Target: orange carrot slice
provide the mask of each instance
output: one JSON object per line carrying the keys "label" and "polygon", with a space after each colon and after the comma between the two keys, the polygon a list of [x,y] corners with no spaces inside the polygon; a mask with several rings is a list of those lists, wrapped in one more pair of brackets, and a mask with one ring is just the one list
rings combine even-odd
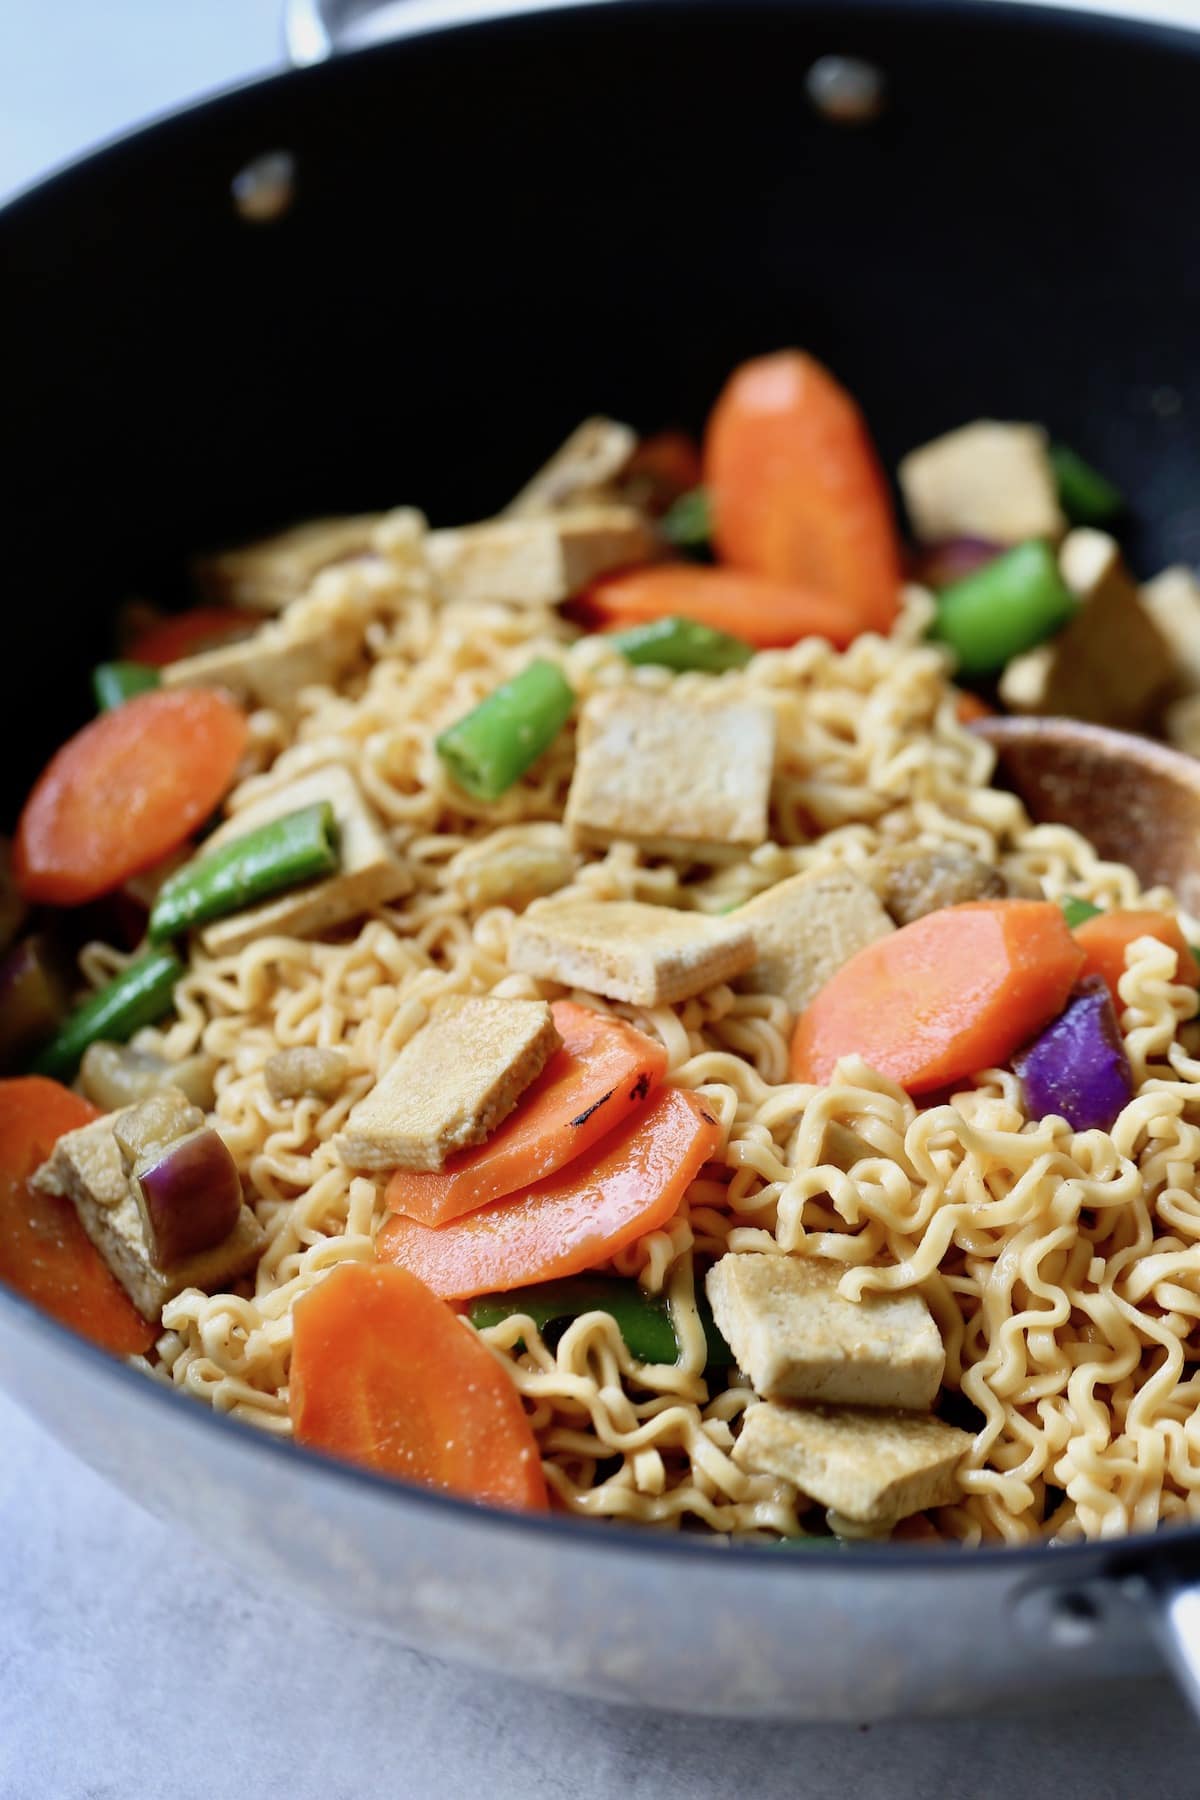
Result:
{"label": "orange carrot slice", "polygon": [[960,690],[955,697],[955,715],[959,724],[966,726],[977,720],[995,716],[995,710],[977,695],[969,690]]}
{"label": "orange carrot slice", "polygon": [[585,593],[584,604],[609,630],[670,616],[682,616],[737,636],[759,648],[786,647],[807,636],[823,637],[842,649],[860,628],[839,599],[799,585],[790,585],[741,571],[693,564],[663,564],[637,568],[596,580]]}
{"label": "orange carrot slice", "polygon": [[563,1043],[511,1115],[485,1143],[454,1155],[441,1172],[396,1171],[385,1194],[388,1208],[435,1227],[537,1182],[574,1160],[621,1122],[664,1079],[667,1056],[662,1046],[622,1021],[561,999],[550,1008]]}
{"label": "orange carrot slice", "polygon": [[232,640],[246,636],[264,624],[262,615],[243,610],[223,607],[200,607],[166,617],[146,627],[132,642],[125,654],[131,660],[158,667]]}
{"label": "orange carrot slice", "polygon": [[441,1489],[475,1501],[512,1509],[547,1510],[548,1502],[536,1440],[516,1388],[497,1359],[456,1313],[404,1268],[343,1263],[296,1302],[288,1405],[297,1442],[396,1478]]}
{"label": "orange carrot slice", "polygon": [[70,1199],[40,1193],[29,1186],[29,1178],[48,1157],[58,1137],[99,1117],[99,1111],[75,1093],[46,1078],[33,1076],[0,1081],[0,1280],[62,1323],[113,1354],[132,1355],[149,1351],[160,1328],[142,1318],[91,1242]]}
{"label": "orange carrot slice", "polygon": [[216,807],[230,785],[247,739],[247,721],[225,693],[200,689],[148,691],[99,716],[60,748],[36,783],[19,820],[14,850],[14,870],[19,888],[27,898],[64,906],[81,904],[111,890],[180,846]]}
{"label": "orange carrot slice", "polygon": [[1071,935],[1060,909],[1049,902],[1014,900],[967,903],[932,913],[865,947],[837,971],[797,1021],[791,1048],[791,1069],[795,1080],[827,1085],[839,1058],[853,1053],[912,1093],[926,1092],[1003,1062],[1062,1010],[1083,963],[1083,953]]}
{"label": "orange carrot slice", "polygon": [[396,1214],[379,1231],[376,1247],[381,1260],[403,1265],[446,1299],[459,1299],[577,1273],[603,1264],[627,1244],[671,1219],[693,1178],[721,1143],[721,1128],[697,1095],[666,1085],[633,1118],[563,1170],[516,1198],[508,1198],[435,1229]]}
{"label": "orange carrot slice", "polygon": [[709,420],[704,452],[705,476],[712,506],[715,544],[720,558],[732,566],[823,593],[841,602],[851,635],[863,630],[887,631],[896,615],[901,579],[900,551],[887,485],[863,420],[853,399],[815,359],[799,351],[784,351],[742,364],[728,381]]}
{"label": "orange carrot slice", "polygon": [[1084,973],[1100,975],[1108,986],[1119,1016],[1125,1004],[1119,996],[1118,984],[1125,971],[1125,953],[1128,945],[1141,937],[1152,937],[1176,951],[1178,956],[1176,982],[1200,988],[1200,966],[1175,917],[1150,909],[1115,909],[1100,913],[1078,925],[1073,935],[1085,954]]}

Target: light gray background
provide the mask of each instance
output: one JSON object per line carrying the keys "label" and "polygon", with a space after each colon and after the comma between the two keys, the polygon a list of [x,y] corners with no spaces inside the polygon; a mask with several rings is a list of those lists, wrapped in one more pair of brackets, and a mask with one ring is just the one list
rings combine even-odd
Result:
{"label": "light gray background", "polygon": [[[927,1725],[809,1728],[747,1726],[625,1712],[509,1686],[393,1648],[296,1606],[275,1591],[250,1587],[103,1485],[0,1399],[0,1800],[223,1800],[241,1795],[292,1800],[450,1800],[467,1794],[478,1800],[725,1800],[736,1795],[841,1800],[1125,1800],[1151,1792],[1160,1800],[1200,1794],[1200,1735],[1166,1681],[1136,1688],[1123,1706]],[[0,7],[0,197],[102,137],[208,89],[274,65],[279,57],[278,0],[2,0]],[[1147,0],[1140,12],[1200,20],[1200,0]]]}

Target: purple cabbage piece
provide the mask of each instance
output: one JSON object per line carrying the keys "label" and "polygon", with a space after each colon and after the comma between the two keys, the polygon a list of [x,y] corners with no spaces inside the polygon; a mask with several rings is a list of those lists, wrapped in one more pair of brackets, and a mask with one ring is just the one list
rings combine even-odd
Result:
{"label": "purple cabbage piece", "polygon": [[1053,1114],[1063,1117],[1074,1130],[1109,1129],[1135,1092],[1132,1073],[1123,1045],[1117,1018],[1106,983],[1098,976],[1088,976],[1077,987],[1063,1012],[1042,1034],[1013,1059],[1013,1068],[1023,1083],[1027,1108],[1035,1120]]}

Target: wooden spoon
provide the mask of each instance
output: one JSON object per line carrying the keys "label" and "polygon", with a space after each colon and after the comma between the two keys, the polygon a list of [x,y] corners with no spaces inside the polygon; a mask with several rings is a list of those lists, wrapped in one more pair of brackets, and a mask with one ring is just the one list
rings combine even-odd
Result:
{"label": "wooden spoon", "polygon": [[969,728],[995,747],[1000,770],[1036,822],[1062,823],[1085,835],[1103,858],[1129,864],[1143,886],[1168,885],[1186,911],[1200,915],[1200,760],[1138,735],[1064,718],[985,717]]}

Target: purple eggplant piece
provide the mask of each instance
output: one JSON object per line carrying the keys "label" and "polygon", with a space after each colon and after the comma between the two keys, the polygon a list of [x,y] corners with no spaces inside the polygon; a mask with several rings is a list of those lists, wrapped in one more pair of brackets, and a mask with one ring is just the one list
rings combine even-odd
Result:
{"label": "purple eggplant piece", "polygon": [[943,540],[927,545],[914,554],[912,568],[913,579],[936,591],[953,584],[986,565],[1002,553],[1004,546],[993,542],[971,537],[961,537]]}
{"label": "purple eggplant piece", "polygon": [[241,1182],[232,1155],[216,1131],[207,1127],[176,1140],[135,1172],[135,1187],[138,1191],[153,1264],[160,1269],[170,1269],[182,1261],[224,1241],[237,1224],[242,1203]]}
{"label": "purple eggplant piece", "polygon": [[1023,1084],[1028,1111],[1035,1120],[1053,1114],[1064,1118],[1074,1130],[1109,1129],[1134,1094],[1133,1078],[1108,988],[1101,976],[1088,976],[1078,985],[1063,1012],[1042,1034],[1013,1059],[1013,1067]]}
{"label": "purple eggplant piece", "polygon": [[18,1067],[59,1028],[69,1009],[70,994],[61,964],[48,938],[37,933],[18,942],[0,962],[0,1072]]}

